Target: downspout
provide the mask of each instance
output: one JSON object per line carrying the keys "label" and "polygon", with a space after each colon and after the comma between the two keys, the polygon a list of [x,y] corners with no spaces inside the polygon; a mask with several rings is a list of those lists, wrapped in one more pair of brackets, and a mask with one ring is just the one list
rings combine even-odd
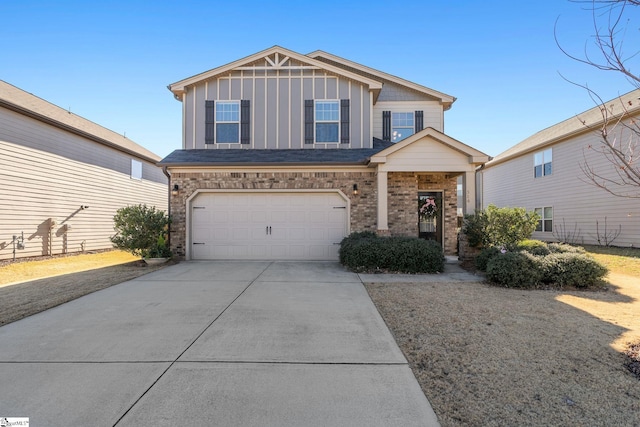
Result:
{"label": "downspout", "polygon": [[[474,210],[478,211],[483,209],[484,201],[483,203],[484,191],[484,186],[482,170],[485,168],[485,163],[476,168],[474,177],[475,181],[475,190],[476,194],[475,201],[475,206]],[[491,158],[488,159],[491,160]]]}
{"label": "downspout", "polygon": [[167,192],[168,202],[168,216],[170,220],[168,225],[167,242],[169,248],[171,248],[171,206],[171,175],[168,171],[167,166],[163,166],[162,169],[163,174],[168,178]]}

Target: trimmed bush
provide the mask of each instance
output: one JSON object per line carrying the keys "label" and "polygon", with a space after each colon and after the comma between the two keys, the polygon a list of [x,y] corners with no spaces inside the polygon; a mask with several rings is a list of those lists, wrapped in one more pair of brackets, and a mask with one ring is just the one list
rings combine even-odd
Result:
{"label": "trimmed bush", "polygon": [[350,249],[361,240],[370,239],[375,239],[379,236],[374,232],[368,231],[362,232],[355,232],[346,237],[341,241],[339,253],[339,258],[341,263],[345,265],[345,258],[348,254]]}
{"label": "trimmed bush", "polygon": [[526,252],[508,252],[489,259],[486,270],[486,276],[488,280],[498,285],[510,288],[537,288],[542,282],[543,274],[539,259],[533,255]]}
{"label": "trimmed bush", "polygon": [[551,252],[546,243],[542,241],[538,240],[531,239],[527,239],[518,243],[517,248],[518,251],[526,251],[533,255],[545,256],[551,253]]}
{"label": "trimmed bush", "polygon": [[340,251],[340,260],[342,264],[356,272],[372,272],[381,270],[393,272],[408,273],[436,273],[444,270],[444,258],[442,248],[437,242],[417,238],[403,237],[379,237],[375,235],[364,235],[359,232],[357,236],[351,235],[342,240]]}
{"label": "trimmed bush", "polygon": [[562,243],[548,243],[548,248],[551,253],[567,253],[586,254],[586,252],[583,248]]}
{"label": "trimmed bush", "polygon": [[580,288],[584,288],[596,285],[607,273],[607,269],[602,265],[584,253],[568,252],[561,253],[557,252],[544,257],[541,262],[543,274],[543,280],[545,283],[554,284],[561,287],[566,286],[572,286]]}
{"label": "trimmed bush", "polygon": [[486,271],[489,260],[495,256],[502,255],[500,248],[494,246],[482,249],[480,253],[476,256],[475,263],[476,269],[482,271]]}

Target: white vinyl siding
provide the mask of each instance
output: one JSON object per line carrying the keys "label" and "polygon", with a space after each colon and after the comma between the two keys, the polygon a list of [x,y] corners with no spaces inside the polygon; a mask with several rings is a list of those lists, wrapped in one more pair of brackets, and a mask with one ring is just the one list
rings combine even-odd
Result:
{"label": "white vinyl siding", "polygon": [[[597,244],[596,220],[602,229],[605,217],[609,228],[622,227],[622,232],[613,244],[617,246],[640,246],[640,204],[637,199],[616,197],[588,183],[580,167],[585,155],[590,165],[601,171],[616,174],[605,157],[588,147],[597,147],[600,139],[596,133],[586,132],[566,141],[553,145],[553,180],[536,179],[531,171],[533,153],[526,153],[518,157],[493,166],[489,165],[481,172],[483,189],[482,203],[484,208],[493,203],[498,206],[519,206],[531,211],[535,208],[547,206],[553,207],[554,227],[553,235],[559,235],[562,229],[568,231],[578,230],[576,244]],[[544,239],[557,238],[549,233],[535,232],[533,237]]]}
{"label": "white vinyl siding", "polygon": [[[167,188],[166,179],[160,168],[145,160],[140,160],[142,180],[131,179],[131,154],[127,154],[16,113],[0,108],[0,177],[4,186],[0,208],[0,244],[0,259],[12,259],[12,235],[25,234],[25,249],[16,251],[16,258],[48,255],[50,249],[55,254],[113,248],[109,238],[113,233],[113,218],[117,208],[141,203],[167,210]],[[49,230],[50,217],[55,223],[53,229]],[[90,206],[83,210],[79,206]]]}

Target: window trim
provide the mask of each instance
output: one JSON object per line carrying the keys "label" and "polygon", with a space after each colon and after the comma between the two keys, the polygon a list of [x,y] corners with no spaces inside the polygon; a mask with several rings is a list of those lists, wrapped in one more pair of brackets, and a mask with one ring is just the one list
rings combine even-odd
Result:
{"label": "window trim", "polygon": [[[313,106],[313,127],[314,143],[323,144],[341,144],[341,100],[337,99],[315,99]],[[337,137],[335,141],[318,141],[317,136],[317,123],[333,124],[337,124]],[[319,103],[323,103],[327,104],[330,103],[335,104],[337,113],[337,119],[333,120],[318,120],[317,117],[318,111],[318,107],[317,109]]]}
{"label": "window trim", "polygon": [[130,165],[131,163],[130,175],[131,179],[142,181],[143,177],[143,165],[141,161],[132,158],[131,161]]}
{"label": "window trim", "polygon": [[[415,131],[416,121],[416,115],[414,111],[391,111],[391,119],[390,134],[391,142],[397,143],[407,138],[416,133]],[[402,114],[407,117],[411,116],[411,124],[402,126],[394,126],[394,116]],[[394,135],[395,133],[395,129],[408,129],[411,133],[404,137],[396,140]]]}
{"label": "window trim", "polygon": [[[552,233],[553,231],[553,225],[554,219],[553,206],[545,206],[543,207],[538,207],[534,208],[534,212],[540,216],[540,220],[538,220],[538,225],[536,228],[535,232]],[[548,209],[552,211],[550,217],[545,216]],[[547,227],[547,222],[549,222],[551,226]],[[547,228],[551,228],[548,231]]]}
{"label": "window trim", "polygon": [[[214,115],[215,119],[214,132],[214,139],[216,143],[225,144],[237,144],[241,143],[241,125],[242,121],[241,106],[241,100],[215,100],[215,106]],[[237,141],[228,141],[220,142],[218,134],[218,126],[221,124],[237,124]],[[237,113],[238,117],[237,121],[233,120],[232,121],[222,120],[218,118],[218,113],[222,114],[225,112],[220,110],[218,106],[222,104],[230,104],[237,106]]]}
{"label": "window trim", "polygon": [[[538,151],[534,153],[534,178],[541,178],[545,176],[549,176],[553,174],[553,148],[551,147],[544,150]],[[549,165],[550,170],[547,174],[547,165]],[[537,168],[540,167],[540,173],[538,176]],[[540,157],[540,161],[538,161],[538,157]]]}

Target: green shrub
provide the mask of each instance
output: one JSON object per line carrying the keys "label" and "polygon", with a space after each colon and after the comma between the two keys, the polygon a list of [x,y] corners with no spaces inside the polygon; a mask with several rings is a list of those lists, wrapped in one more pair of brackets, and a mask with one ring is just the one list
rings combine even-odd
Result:
{"label": "green shrub", "polygon": [[586,252],[583,248],[562,243],[549,243],[548,247],[551,253],[567,253],[586,254]]}
{"label": "green shrub", "polygon": [[480,247],[487,246],[488,242],[485,231],[487,227],[488,221],[486,213],[479,209],[472,214],[465,215],[463,220],[462,231],[467,237],[468,244],[472,247]]}
{"label": "green shrub", "polygon": [[493,246],[486,248],[482,249],[475,259],[475,263],[476,269],[482,271],[486,271],[489,260],[495,256],[502,255],[500,248]]}
{"label": "green shrub", "polygon": [[372,272],[378,270],[386,270],[394,272],[411,273],[436,273],[444,270],[444,258],[441,246],[437,242],[422,239],[406,237],[379,237],[378,236],[349,236],[341,241],[340,256],[341,263],[356,272]]}
{"label": "green shrub", "polygon": [[508,252],[499,256],[495,256],[489,259],[486,270],[486,276],[489,281],[502,286],[512,288],[533,288],[537,287],[541,284],[543,277],[542,269],[538,258],[526,252]]}
{"label": "green shrub", "polygon": [[539,217],[535,212],[527,212],[524,208],[514,207],[516,208],[508,207],[499,208],[490,203],[486,210],[488,222],[485,232],[488,240],[491,245],[498,246],[503,246],[508,250],[515,250],[519,242],[530,238],[537,226]]}
{"label": "green shrub", "polygon": [[517,248],[518,251],[526,251],[533,255],[545,256],[551,253],[546,243],[539,240],[530,239],[526,239],[518,243]]}
{"label": "green shrub", "polygon": [[545,283],[553,284],[561,287],[566,286],[572,286],[581,288],[593,286],[599,282],[607,273],[607,269],[602,265],[584,253],[568,252],[556,252],[544,257],[542,261],[543,279]]}
{"label": "green shrub", "polygon": [[148,207],[145,205],[135,205],[118,209],[114,218],[114,227],[116,234],[110,238],[115,247],[139,256],[146,257],[153,255],[159,252],[170,254],[165,245],[167,227],[170,222],[169,218],[164,211],[158,210],[154,207]]}
{"label": "green shrub", "polygon": [[492,204],[484,211],[477,211],[473,214],[465,216],[463,224],[462,231],[467,237],[470,247],[477,247],[502,246],[509,250],[515,250],[519,242],[530,238],[538,223],[539,217],[535,212],[528,212],[523,208],[515,208],[507,207],[499,208]]}
{"label": "green shrub", "polygon": [[353,245],[362,240],[367,239],[374,239],[379,238],[375,232],[367,231],[362,232],[354,232],[352,233],[341,241],[339,253],[339,258],[341,263],[345,264],[345,258],[348,254],[348,250],[353,247]]}

